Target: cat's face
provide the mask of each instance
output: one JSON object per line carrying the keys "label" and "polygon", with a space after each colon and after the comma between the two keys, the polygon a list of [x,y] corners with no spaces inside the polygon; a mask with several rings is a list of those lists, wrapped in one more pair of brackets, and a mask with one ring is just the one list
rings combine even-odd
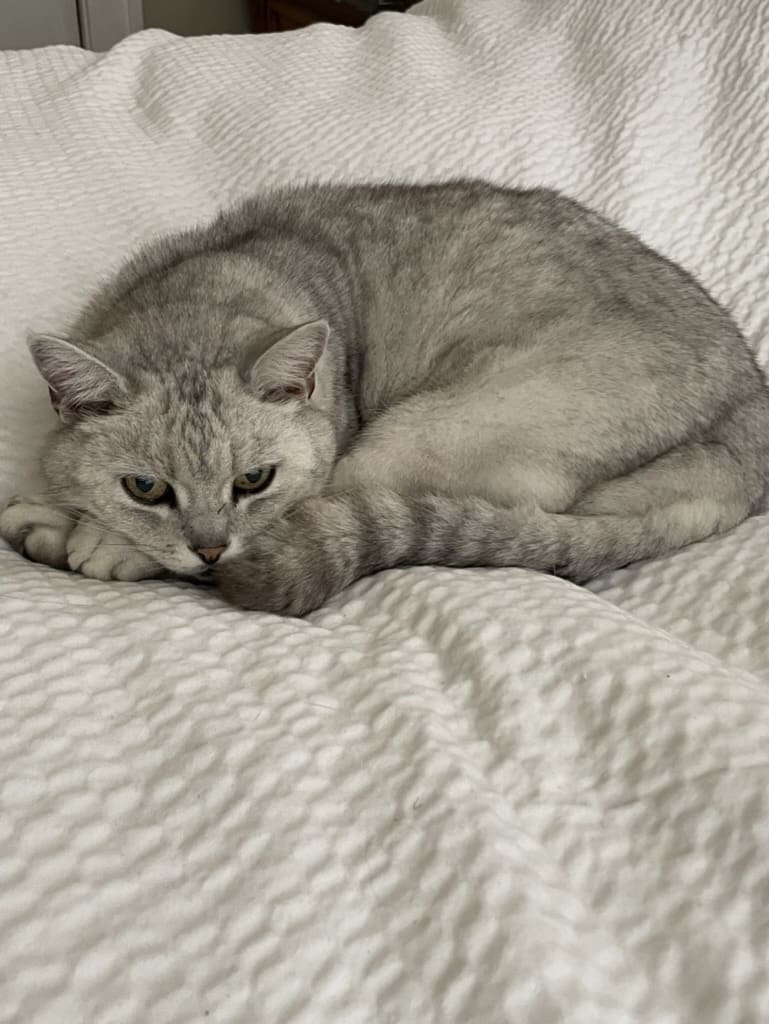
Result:
{"label": "cat's face", "polygon": [[202,374],[186,368],[130,388],[107,412],[92,408],[84,414],[65,415],[43,458],[50,499],[58,505],[87,511],[99,524],[122,535],[173,573],[196,574],[215,562],[223,562],[243,552],[250,537],[257,536],[300,499],[323,490],[336,457],[332,421],[312,399],[312,386],[302,388],[307,380],[313,381],[318,347],[312,359],[297,367],[287,366],[279,350],[247,380],[234,366],[222,366]]}

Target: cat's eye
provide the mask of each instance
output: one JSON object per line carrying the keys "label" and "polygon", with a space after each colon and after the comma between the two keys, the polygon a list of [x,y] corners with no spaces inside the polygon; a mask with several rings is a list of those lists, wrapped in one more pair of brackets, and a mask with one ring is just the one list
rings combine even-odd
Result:
{"label": "cat's eye", "polygon": [[273,480],[275,473],[275,466],[262,468],[255,468],[237,476],[233,482],[233,490],[236,498],[242,496],[258,493],[266,489]]}
{"label": "cat's eye", "polygon": [[168,482],[149,476],[136,475],[123,477],[121,482],[127,493],[137,501],[147,504],[158,504],[162,502],[170,502],[173,496],[173,492]]}

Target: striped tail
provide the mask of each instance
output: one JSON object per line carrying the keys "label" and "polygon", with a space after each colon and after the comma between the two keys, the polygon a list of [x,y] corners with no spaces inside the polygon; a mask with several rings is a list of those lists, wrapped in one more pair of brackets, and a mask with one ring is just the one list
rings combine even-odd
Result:
{"label": "striped tail", "polygon": [[[533,504],[505,509],[476,498],[457,498],[439,495],[405,496],[383,491],[366,494],[341,495],[326,499],[319,532],[321,556],[335,579],[335,591],[362,576],[394,566],[427,564],[457,567],[524,567],[583,582],[630,563],[659,556],[733,527],[749,513],[741,502],[729,506],[703,498],[679,499],[668,505],[637,516],[549,514]],[[340,527],[344,530],[345,544],[338,546]]]}
{"label": "striped tail", "polygon": [[405,496],[385,490],[309,499],[278,530],[266,531],[251,551],[221,567],[216,580],[225,599],[243,608],[300,616],[316,608],[361,577],[396,566],[428,564],[458,567],[485,566],[518,566],[551,573],[580,582],[635,561],[655,557],[733,526],[748,514],[744,505],[729,508],[714,501],[682,500],[640,516],[551,514],[533,506],[501,508],[477,498],[457,498],[439,495]]}

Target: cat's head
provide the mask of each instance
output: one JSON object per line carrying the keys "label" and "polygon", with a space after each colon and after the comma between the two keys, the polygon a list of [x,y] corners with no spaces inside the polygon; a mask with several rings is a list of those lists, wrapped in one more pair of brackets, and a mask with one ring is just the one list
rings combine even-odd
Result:
{"label": "cat's head", "polygon": [[29,342],[33,358],[47,385],[61,422],[42,459],[50,500],[61,506],[89,513],[102,527],[122,534],[172,572],[192,575],[215,561],[225,561],[243,551],[249,538],[257,535],[302,498],[320,491],[328,479],[336,454],[334,432],[324,389],[324,356],[329,328],[320,320],[287,331],[263,331],[234,357],[208,361],[191,359],[151,370],[127,364],[116,347],[96,348],[49,336],[36,336]]}

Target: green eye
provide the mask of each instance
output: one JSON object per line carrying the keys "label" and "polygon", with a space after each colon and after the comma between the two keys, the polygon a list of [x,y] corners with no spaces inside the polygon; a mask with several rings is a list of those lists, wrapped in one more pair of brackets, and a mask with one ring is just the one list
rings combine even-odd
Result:
{"label": "green eye", "polygon": [[268,487],[275,475],[275,467],[270,467],[266,468],[256,468],[237,476],[233,482],[233,487],[236,497],[249,494],[254,494],[264,490]]}
{"label": "green eye", "polygon": [[140,502],[147,504],[157,504],[163,501],[169,501],[173,493],[168,483],[150,476],[124,476],[121,481],[124,488],[131,497]]}

